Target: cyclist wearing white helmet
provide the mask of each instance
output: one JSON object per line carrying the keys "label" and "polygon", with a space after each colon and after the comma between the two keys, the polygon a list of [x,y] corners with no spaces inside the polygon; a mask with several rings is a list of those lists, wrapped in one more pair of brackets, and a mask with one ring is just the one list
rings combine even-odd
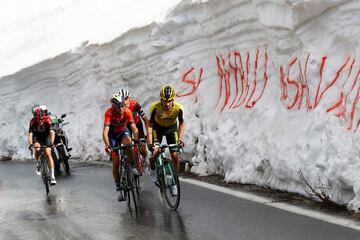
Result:
{"label": "cyclist wearing white helmet", "polygon": [[[112,164],[112,172],[116,187],[117,194],[117,198],[119,201],[123,201],[124,197],[121,190],[123,186],[120,183],[120,176],[119,169],[121,169],[119,158],[119,151],[113,151],[112,149],[118,146],[120,142],[125,145],[127,144],[131,144],[131,133],[127,127],[128,123],[134,136],[134,141],[138,141],[138,131],[135,124],[132,113],[129,109],[125,107],[125,103],[123,97],[118,94],[114,94],[110,100],[112,107],[107,110],[105,114],[103,133],[102,135],[105,146],[105,151],[111,156]],[[128,147],[127,154],[132,161],[134,155],[132,149]]]}
{"label": "cyclist wearing white helmet", "polygon": [[[126,89],[121,89],[118,94],[122,96],[124,100],[125,104],[125,106],[129,108],[131,111],[133,115],[134,120],[139,133],[139,139],[146,139],[144,128],[141,119],[143,120],[145,125],[145,129],[147,129],[149,125],[149,120],[142,108],[140,104],[134,99],[130,98],[130,91]],[[144,140],[141,144],[140,151],[143,158],[144,159],[146,159],[147,155],[147,150],[145,141]]]}

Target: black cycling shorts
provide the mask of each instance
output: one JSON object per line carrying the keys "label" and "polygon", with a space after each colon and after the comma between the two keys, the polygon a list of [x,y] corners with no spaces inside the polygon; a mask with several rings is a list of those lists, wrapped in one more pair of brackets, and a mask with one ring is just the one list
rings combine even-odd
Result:
{"label": "black cycling shorts", "polygon": [[[143,138],[144,139],[145,139],[145,135],[142,122],[141,119],[137,124],[136,122],[136,127],[137,127],[139,135],[139,139]],[[132,131],[130,125],[127,126],[132,136]]]}
{"label": "black cycling shorts", "polygon": [[50,137],[49,135],[41,134],[37,134],[33,133],[33,144],[37,143],[37,142],[41,145],[50,146],[51,144]]}
{"label": "black cycling shorts", "polygon": [[[167,144],[177,144],[178,140],[178,135],[177,124],[175,124],[169,127],[164,127],[159,125],[155,122],[153,125],[153,142],[161,143],[164,136],[166,137],[166,140]],[[177,147],[172,147],[174,148],[170,148],[171,153],[172,152],[174,152],[178,151],[178,148]]]}

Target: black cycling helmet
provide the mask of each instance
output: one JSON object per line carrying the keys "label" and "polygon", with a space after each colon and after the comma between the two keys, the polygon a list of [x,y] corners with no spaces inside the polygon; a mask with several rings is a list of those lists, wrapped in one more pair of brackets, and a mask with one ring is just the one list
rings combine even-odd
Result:
{"label": "black cycling helmet", "polygon": [[160,99],[165,101],[169,101],[174,100],[176,93],[175,89],[169,84],[167,84],[163,86],[160,91]]}

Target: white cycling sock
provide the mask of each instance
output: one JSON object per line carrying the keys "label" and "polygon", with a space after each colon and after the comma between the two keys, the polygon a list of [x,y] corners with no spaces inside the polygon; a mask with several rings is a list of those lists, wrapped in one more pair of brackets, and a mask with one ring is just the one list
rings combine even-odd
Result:
{"label": "white cycling sock", "polygon": [[51,178],[55,178],[54,171],[54,169],[49,169],[49,170],[51,177]]}

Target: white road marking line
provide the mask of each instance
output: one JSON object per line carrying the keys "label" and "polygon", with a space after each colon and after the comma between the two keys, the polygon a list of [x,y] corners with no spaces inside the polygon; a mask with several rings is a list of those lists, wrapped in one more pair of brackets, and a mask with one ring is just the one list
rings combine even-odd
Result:
{"label": "white road marking line", "polygon": [[247,200],[263,204],[272,207],[280,209],[297,214],[317,219],[326,222],[338,225],[360,231],[360,223],[350,219],[345,218],[340,216],[332,215],[309,209],[304,208],[300,206],[297,206],[282,202],[276,202],[272,199],[258,196],[257,195],[239,190],[235,190],[220,186],[193,179],[179,177],[181,181],[202,187],[219,192],[227,194]]}

